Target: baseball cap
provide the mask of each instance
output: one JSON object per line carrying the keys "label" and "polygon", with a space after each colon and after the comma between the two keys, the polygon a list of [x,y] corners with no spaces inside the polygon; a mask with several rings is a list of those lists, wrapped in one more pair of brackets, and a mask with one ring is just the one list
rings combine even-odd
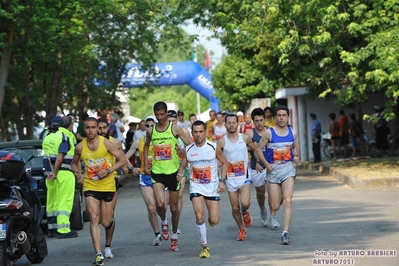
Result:
{"label": "baseball cap", "polygon": [[244,116],[243,112],[242,111],[238,111],[236,115],[239,116]]}
{"label": "baseball cap", "polygon": [[180,115],[180,114],[184,114],[184,111],[180,109],[181,110],[178,110],[177,114]]}
{"label": "baseball cap", "polygon": [[145,119],[146,123],[148,120],[151,120],[155,122],[155,123],[159,123],[158,122],[155,116],[151,115],[149,116]]}
{"label": "baseball cap", "polygon": [[61,120],[61,116],[56,116],[52,118],[51,123],[53,125],[57,125],[58,126],[59,125]]}
{"label": "baseball cap", "polygon": [[177,114],[175,110],[168,110],[167,118],[177,118]]}

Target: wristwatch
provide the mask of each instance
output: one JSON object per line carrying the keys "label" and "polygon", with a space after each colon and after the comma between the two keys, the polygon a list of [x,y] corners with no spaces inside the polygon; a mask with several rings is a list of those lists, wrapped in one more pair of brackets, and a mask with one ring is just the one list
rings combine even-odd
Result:
{"label": "wristwatch", "polygon": [[226,184],[226,179],[219,179],[219,182],[221,182],[225,184]]}
{"label": "wristwatch", "polygon": [[107,174],[110,174],[111,172],[111,170],[109,169],[107,169]]}

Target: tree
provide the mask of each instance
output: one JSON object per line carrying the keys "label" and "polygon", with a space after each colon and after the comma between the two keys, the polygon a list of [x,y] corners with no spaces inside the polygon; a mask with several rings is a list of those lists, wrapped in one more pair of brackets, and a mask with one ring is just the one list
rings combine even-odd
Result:
{"label": "tree", "polygon": [[[271,0],[261,1],[244,1],[210,0],[206,1],[185,1],[176,12],[183,12],[187,18],[193,18],[194,22],[214,31],[215,37],[219,37],[229,53],[242,59],[252,60],[254,69],[259,69],[270,85],[307,85],[310,89],[310,97],[329,97],[344,106],[367,101],[370,94],[379,91],[385,93],[388,100],[384,115],[389,120],[396,116],[392,108],[398,104],[397,72],[397,43],[398,19],[397,12],[399,3],[393,0],[389,1],[378,0],[370,1],[334,1],[302,0],[280,1]],[[242,93],[252,93],[244,88]]]}

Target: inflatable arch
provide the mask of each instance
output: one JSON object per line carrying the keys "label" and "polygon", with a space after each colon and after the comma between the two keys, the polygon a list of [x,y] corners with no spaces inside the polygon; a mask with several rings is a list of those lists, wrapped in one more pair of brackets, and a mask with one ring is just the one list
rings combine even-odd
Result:
{"label": "inflatable arch", "polygon": [[137,64],[127,64],[125,67],[125,72],[122,76],[121,82],[123,86],[129,88],[142,86],[145,82],[152,82],[158,86],[182,85],[187,84],[210,102],[210,107],[217,112],[219,111],[219,99],[214,96],[214,91],[210,74],[196,62],[192,61],[183,61],[185,62],[159,63],[154,65],[154,73],[145,72],[141,70],[141,65]]}

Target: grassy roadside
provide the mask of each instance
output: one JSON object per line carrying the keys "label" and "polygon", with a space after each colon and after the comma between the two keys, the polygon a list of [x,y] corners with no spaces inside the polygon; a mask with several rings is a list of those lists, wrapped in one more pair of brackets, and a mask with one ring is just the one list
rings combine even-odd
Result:
{"label": "grassy roadside", "polygon": [[386,158],[371,158],[365,159],[351,160],[340,162],[333,161],[325,162],[326,165],[330,166],[345,172],[351,175],[359,178],[368,179],[383,179],[388,178],[399,177],[399,157],[388,157]]}

